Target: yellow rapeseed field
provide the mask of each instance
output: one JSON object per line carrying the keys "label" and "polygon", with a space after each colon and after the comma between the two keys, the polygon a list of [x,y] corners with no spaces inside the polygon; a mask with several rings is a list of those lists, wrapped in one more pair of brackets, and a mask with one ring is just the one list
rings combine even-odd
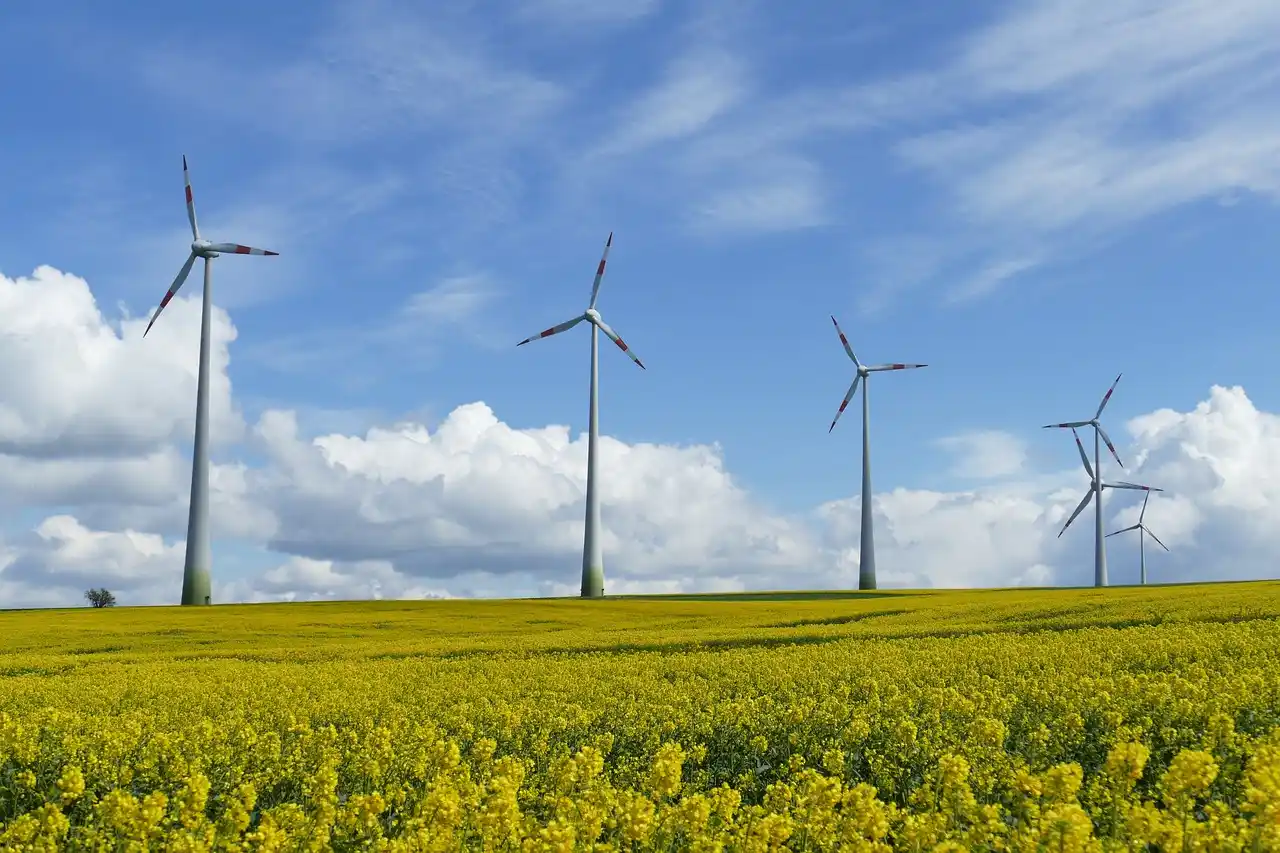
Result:
{"label": "yellow rapeseed field", "polygon": [[1280,583],[1113,589],[502,602],[375,602],[0,613],[0,850],[825,850],[888,851],[1280,850]]}

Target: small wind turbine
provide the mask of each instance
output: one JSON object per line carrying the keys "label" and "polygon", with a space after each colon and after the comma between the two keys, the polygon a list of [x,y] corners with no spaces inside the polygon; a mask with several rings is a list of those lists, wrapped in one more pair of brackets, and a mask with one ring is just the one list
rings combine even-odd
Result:
{"label": "small wind turbine", "polygon": [[863,389],[862,400],[863,430],[862,455],[861,534],[859,557],[859,590],[876,590],[876,577],[871,505],[872,497],[870,458],[868,386],[870,373],[922,368],[927,364],[906,364],[898,363],[867,366],[860,363],[833,315],[833,322],[845,351],[857,368],[857,373],[828,431],[831,432],[861,383]]}
{"label": "small wind turbine", "polygon": [[591,326],[591,362],[586,507],[581,589],[581,596],[588,598],[604,596],[603,560],[600,533],[600,508],[596,480],[598,435],[598,340],[597,331],[602,332],[643,370],[644,365],[628,346],[603,320],[596,306],[613,235],[610,231],[595,277],[589,306],[583,314],[521,341],[518,346],[563,332],[586,320]]}
{"label": "small wind turbine", "polygon": [[1139,530],[1140,552],[1140,581],[1143,586],[1147,583],[1147,574],[1145,562],[1145,554],[1144,539],[1145,535],[1150,535],[1164,550],[1170,551],[1144,523],[1145,512],[1150,495],[1148,492],[1144,499],[1138,522],[1139,523],[1106,535],[1108,537],[1135,530]]}
{"label": "small wind turbine", "polygon": [[[1074,432],[1077,427],[1092,426],[1094,430],[1094,465],[1090,468],[1077,433],[1076,440],[1092,480],[1092,490],[1098,492],[1098,499],[1095,505],[1095,587],[1108,586],[1103,520],[1102,516],[1100,452],[1099,437],[1104,442],[1120,467],[1124,467],[1111,441],[1098,421],[1122,375],[1120,374],[1104,396],[1093,418],[1089,420],[1047,425],[1042,428],[1070,428]],[[1077,509],[1076,514],[1088,503],[1088,496]]]}
{"label": "small wind turbine", "polygon": [[186,605],[211,604],[210,566],[211,554],[208,524],[208,427],[211,300],[211,261],[222,253],[275,256],[279,253],[232,243],[212,243],[201,238],[198,227],[191,184],[185,154],[183,164],[187,213],[193,237],[189,256],[163,298],[144,332],[144,337],[187,278],[197,257],[204,259],[204,273],[195,430],[187,538],[181,604]]}
{"label": "small wind turbine", "polygon": [[[1089,489],[1058,535],[1059,539],[1073,521],[1082,512],[1097,493],[1096,507],[1101,505],[1101,490],[1108,489],[1139,490],[1149,493],[1164,491],[1158,488],[1121,481],[1114,483],[1101,482],[1096,469],[1091,466],[1077,432],[1073,427],[1072,431],[1083,465],[1091,480]],[[1106,586],[1105,561],[1103,567],[1103,583],[1099,584],[1095,582],[1095,586]]]}

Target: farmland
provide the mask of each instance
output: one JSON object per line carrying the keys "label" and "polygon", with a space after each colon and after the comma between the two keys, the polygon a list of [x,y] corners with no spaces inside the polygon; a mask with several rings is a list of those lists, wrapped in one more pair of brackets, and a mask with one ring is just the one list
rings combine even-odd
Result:
{"label": "farmland", "polygon": [[1135,588],[510,601],[325,603],[0,613],[0,849],[775,850],[927,850],[1280,849],[1280,583]]}

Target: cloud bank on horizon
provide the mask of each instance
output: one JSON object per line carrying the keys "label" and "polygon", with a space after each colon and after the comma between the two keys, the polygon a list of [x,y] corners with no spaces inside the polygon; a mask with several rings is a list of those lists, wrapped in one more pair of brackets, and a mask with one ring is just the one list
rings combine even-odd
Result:
{"label": "cloud bank on horizon", "polygon": [[[515,358],[515,341],[581,305],[605,233],[619,233],[600,301],[651,369],[628,372],[602,352],[602,481],[607,593],[857,586],[857,418],[824,436],[851,374],[826,316],[837,314],[861,358],[929,362],[916,381],[878,385],[872,405],[879,584],[889,587],[1089,583],[1092,546],[1087,528],[1056,535],[1086,484],[1068,436],[1039,434],[1038,424],[1088,414],[1116,372],[1126,373],[1105,419],[1132,479],[1168,490],[1152,498],[1146,520],[1173,552],[1148,555],[1153,581],[1267,577],[1280,535],[1280,388],[1274,376],[1280,121],[1280,6],[1267,0],[1025,0],[913,11],[898,4],[777,6],[753,0],[685,7],[660,0],[554,0],[445,8],[391,0],[223,5],[226,17],[253,15],[253,32],[204,32],[196,52],[183,25],[151,0],[108,12],[89,0],[72,0],[57,9],[0,9],[0,81],[0,109],[21,117],[0,141],[0,607],[78,604],[85,587],[109,586],[123,603],[173,603],[181,584],[198,343],[198,287],[189,282],[144,342],[145,321],[188,248],[178,155],[189,153],[203,229],[282,251],[270,264],[226,266],[216,282],[211,430],[215,600],[575,594],[578,584],[585,477],[586,347],[559,340]],[[1111,582],[1137,580],[1137,542],[1108,540]],[[1107,494],[1108,529],[1133,524],[1141,497]]]}
{"label": "cloud bank on horizon", "polygon": [[[574,594],[585,488],[585,439],[561,425],[513,429],[481,400],[456,407],[433,428],[411,421],[374,426],[362,434],[302,433],[295,411],[268,408],[246,426],[225,373],[236,328],[221,310],[215,319],[214,423],[224,440],[212,474],[213,522],[220,542],[259,547],[277,556],[275,564],[236,578],[234,555],[217,560],[217,601]],[[0,278],[0,373],[23,379],[0,405],[0,502],[8,514],[61,506],[0,545],[0,601],[6,606],[74,605],[85,587],[106,584],[125,603],[171,603],[180,589],[188,467],[175,447],[190,435],[196,361],[187,343],[198,325],[198,297],[177,298],[168,328],[142,341],[143,319],[102,317],[84,280],[43,266],[30,278]],[[780,514],[735,482],[716,446],[633,443],[605,437],[601,452],[608,591],[616,593],[856,587],[859,504],[857,497],[826,502],[798,514]],[[951,492],[897,488],[876,495],[884,586],[935,587],[1086,583],[1088,536],[1055,537],[1085,482],[1083,470],[1032,470],[1024,445],[1012,434],[992,431],[941,438],[963,473],[979,462],[984,480],[972,489]],[[1169,489],[1152,499],[1146,520],[1174,551],[1151,559],[1152,576],[1163,582],[1268,576],[1280,534],[1280,416],[1257,410],[1242,388],[1215,387],[1188,413],[1163,408],[1125,423],[1128,476]],[[1115,582],[1132,582],[1137,563],[1127,543],[1110,545]],[[1111,527],[1134,523],[1138,503],[1109,501]]]}

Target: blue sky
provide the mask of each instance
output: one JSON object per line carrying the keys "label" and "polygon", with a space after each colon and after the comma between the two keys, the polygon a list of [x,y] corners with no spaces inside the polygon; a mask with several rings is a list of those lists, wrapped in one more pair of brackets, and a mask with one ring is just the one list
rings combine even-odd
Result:
{"label": "blue sky", "polygon": [[[876,377],[871,390],[876,487],[950,492],[974,488],[946,438],[987,431],[1024,444],[1030,469],[1071,470],[1070,442],[1039,425],[1089,415],[1115,374],[1125,374],[1106,416],[1111,429],[1162,407],[1188,413],[1217,386],[1242,386],[1258,411],[1278,409],[1273,369],[1280,137],[1274,39],[1280,15],[1265,2],[987,2],[948,7],[890,4],[540,0],[431,6],[379,2],[225,3],[195,21],[158,3],[25,5],[0,11],[0,108],[11,118],[0,144],[0,274],[24,277],[42,263],[85,279],[105,316],[147,317],[186,255],[180,164],[188,156],[204,236],[274,249],[280,258],[230,258],[216,263],[215,299],[237,328],[228,368],[235,401],[250,426],[268,409],[295,410],[302,434],[350,433],[409,419],[433,427],[458,406],[482,400],[511,428],[586,427],[587,333],[582,329],[517,350],[516,341],[584,309],[604,236],[617,234],[599,308],[650,368],[641,372],[611,348],[602,350],[602,428],[625,444],[718,445],[736,483],[770,512],[793,514],[856,494],[857,410],[828,437],[826,429],[853,374],[828,319],[835,313],[864,361],[928,361],[928,370]],[[237,441],[219,446],[219,460],[259,460],[260,448]]]}

